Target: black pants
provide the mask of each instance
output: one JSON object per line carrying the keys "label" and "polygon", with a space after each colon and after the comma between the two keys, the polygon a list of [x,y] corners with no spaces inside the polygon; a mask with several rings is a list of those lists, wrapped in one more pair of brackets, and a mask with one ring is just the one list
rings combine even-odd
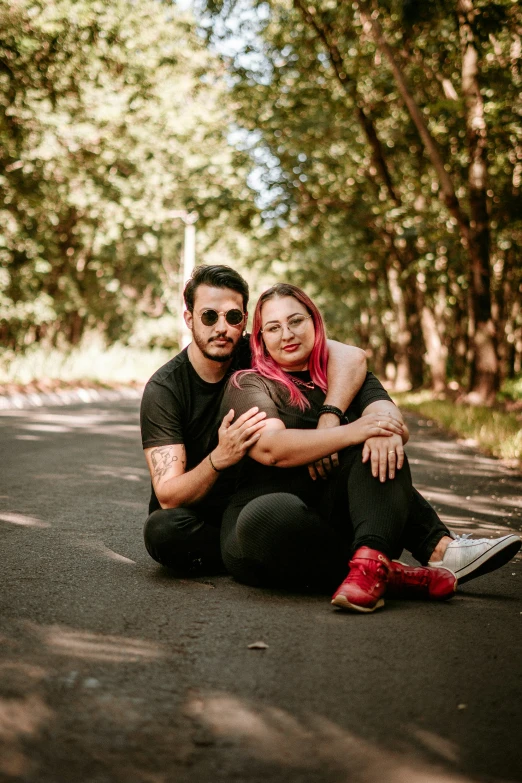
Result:
{"label": "black pants", "polygon": [[233,501],[225,513],[222,528],[222,554],[227,569],[237,580],[251,584],[331,586],[346,576],[347,562],[354,551],[364,545],[378,550],[391,558],[398,557],[402,551],[413,493],[410,471],[407,461],[393,480],[382,483],[371,475],[371,465],[361,461],[361,448],[353,447],[339,453],[340,465],[333,477],[319,487],[312,500],[284,492],[277,492],[258,497],[242,506]]}
{"label": "black pants", "polygon": [[197,507],[183,507],[171,509],[159,509],[151,513],[145,522],[144,531],[145,546],[151,557],[159,563],[180,573],[194,576],[199,574],[219,572],[224,570],[220,549],[220,525],[224,508],[208,510],[204,505]]}
{"label": "black pants", "polygon": [[[272,583],[332,584],[346,575],[346,564],[353,546],[364,543],[396,557],[405,547],[420,563],[426,563],[440,539],[450,534],[432,507],[411,485],[408,466],[397,472],[397,477],[382,484],[371,476],[371,465],[360,463],[360,449],[342,451],[341,466],[335,475],[322,485],[319,505],[311,506],[298,497],[284,492],[261,496],[240,507],[231,504],[224,515],[221,536],[223,558],[228,571],[241,581],[253,584]],[[222,566],[219,544],[220,514],[201,505],[196,507],[159,510],[152,513],[146,521],[144,533],[146,547],[153,560],[182,573],[196,574],[214,572]]]}

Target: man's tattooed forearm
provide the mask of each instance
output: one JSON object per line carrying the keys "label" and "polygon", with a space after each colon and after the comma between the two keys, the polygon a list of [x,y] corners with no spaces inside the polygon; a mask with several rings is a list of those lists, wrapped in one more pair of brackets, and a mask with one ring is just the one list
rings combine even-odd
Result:
{"label": "man's tattooed forearm", "polygon": [[178,457],[172,453],[172,447],[164,447],[155,449],[151,453],[151,458],[153,469],[153,479],[162,478],[168,471],[174,463],[178,461]]}

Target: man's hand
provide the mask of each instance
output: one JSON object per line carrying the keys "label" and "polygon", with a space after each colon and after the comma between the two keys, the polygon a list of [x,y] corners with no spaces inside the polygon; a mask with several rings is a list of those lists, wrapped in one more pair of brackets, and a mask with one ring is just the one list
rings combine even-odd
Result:
{"label": "man's hand", "polygon": [[[308,470],[312,479],[315,480],[319,477],[326,479],[333,469],[339,465],[338,454],[335,453],[308,465]],[[326,429],[338,426],[340,425],[340,420],[335,414],[325,413],[320,416],[318,420],[317,429]]]}
{"label": "man's hand", "polygon": [[364,463],[371,459],[371,463],[372,475],[379,478],[381,482],[385,481],[388,475],[391,480],[395,477],[396,470],[400,470],[404,463],[404,451],[402,439],[400,435],[396,434],[389,437],[371,437],[366,440],[363,448],[362,461]]}
{"label": "man's hand", "polygon": [[212,451],[212,462],[218,470],[222,470],[235,464],[243,458],[250,447],[256,443],[265,424],[266,412],[259,412],[258,407],[254,407],[240,416],[234,424],[230,424],[234,417],[234,411],[230,410],[225,416],[218,431],[219,445]]}

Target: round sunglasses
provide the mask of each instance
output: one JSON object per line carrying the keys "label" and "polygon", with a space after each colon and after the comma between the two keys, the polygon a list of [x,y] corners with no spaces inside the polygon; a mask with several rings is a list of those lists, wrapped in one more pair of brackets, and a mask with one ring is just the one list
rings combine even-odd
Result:
{"label": "round sunglasses", "polygon": [[238,326],[244,319],[244,314],[241,310],[233,308],[225,312],[219,312],[213,309],[205,309],[199,316],[204,326],[212,326],[216,324],[220,315],[224,315],[225,319],[229,325]]}

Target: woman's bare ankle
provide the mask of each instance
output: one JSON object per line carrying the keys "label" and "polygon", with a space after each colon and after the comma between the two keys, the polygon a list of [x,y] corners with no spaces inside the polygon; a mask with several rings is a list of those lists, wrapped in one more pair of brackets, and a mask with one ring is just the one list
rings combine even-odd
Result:
{"label": "woman's bare ankle", "polygon": [[430,562],[440,562],[443,558],[447,548],[453,539],[449,536],[445,536],[441,538],[434,550],[430,558]]}

